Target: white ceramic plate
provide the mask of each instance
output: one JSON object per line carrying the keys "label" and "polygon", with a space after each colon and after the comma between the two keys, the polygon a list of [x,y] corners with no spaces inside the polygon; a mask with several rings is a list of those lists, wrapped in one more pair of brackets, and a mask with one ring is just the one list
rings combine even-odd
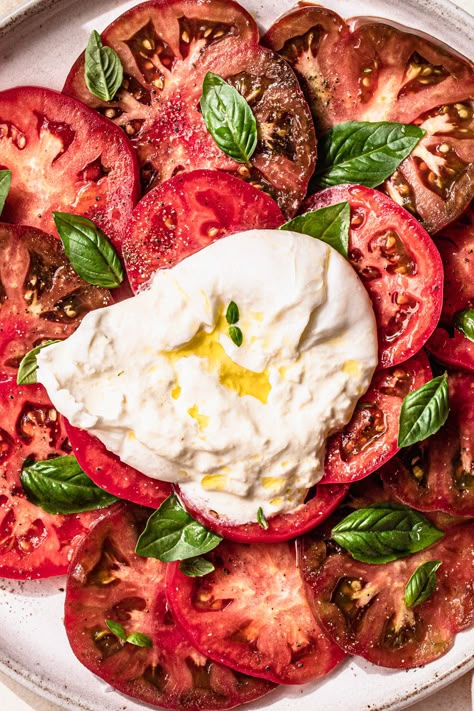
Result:
{"label": "white ceramic plate", "polygon": [[[138,711],[142,706],[117,693],[79,664],[70,650],[62,624],[64,579],[19,583],[3,581],[0,587],[0,668],[38,693],[70,710],[79,711]],[[60,89],[72,62],[84,47],[92,29],[101,30],[121,12],[137,3],[133,0],[23,0],[0,0],[0,9],[17,8],[0,27],[0,90],[16,84],[38,84]],[[378,711],[403,708],[442,687],[474,666],[474,630],[459,635],[451,653],[425,668],[399,672],[386,671],[358,660],[352,660],[343,664],[324,681],[300,687],[281,687],[262,701],[250,704],[245,708],[278,711],[308,711],[318,708],[327,711]],[[474,19],[447,1],[433,0],[360,0],[354,5],[345,0],[328,0],[325,4],[344,15],[363,14],[390,18],[438,37],[465,54],[469,54],[474,28]],[[263,27],[268,27],[275,18],[294,4],[292,0],[241,0]]]}

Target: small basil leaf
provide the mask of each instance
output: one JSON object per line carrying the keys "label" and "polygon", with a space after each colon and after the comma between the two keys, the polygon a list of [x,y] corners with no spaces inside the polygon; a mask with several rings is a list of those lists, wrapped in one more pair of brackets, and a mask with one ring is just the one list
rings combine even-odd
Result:
{"label": "small basil leaf", "polygon": [[32,384],[37,382],[36,372],[38,367],[36,357],[40,350],[55,343],[61,342],[58,340],[51,340],[40,345],[27,352],[21,361],[19,367],[17,374],[17,384],[21,385]]}
{"label": "small basil leaf", "polygon": [[350,206],[348,202],[341,202],[296,217],[291,220],[279,228],[283,230],[290,230],[295,232],[307,234],[328,244],[339,252],[344,257],[348,259],[349,231],[351,215],[350,210]]}
{"label": "small basil leaf", "polygon": [[165,562],[188,559],[204,554],[212,550],[221,542],[222,538],[206,529],[192,518],[183,508],[175,495],[171,495],[162,504],[159,509],[152,514],[148,520],[145,529],[137,541],[136,552],[140,556],[156,558]]}
{"label": "small basil leaf", "polygon": [[257,521],[261,528],[265,530],[268,530],[269,526],[268,521],[263,511],[262,507],[259,507],[258,511],[257,512]]}
{"label": "small basil leaf", "polygon": [[201,577],[214,571],[215,569],[214,565],[209,561],[201,557],[195,557],[182,561],[179,565],[179,570],[185,575],[189,577]]}
{"label": "small basil leaf", "polygon": [[144,633],[138,632],[131,634],[127,636],[125,641],[130,644],[140,647],[145,647],[152,648],[153,644],[150,637]]}
{"label": "small basil leaf", "polygon": [[243,341],[243,335],[241,329],[237,326],[230,326],[229,329],[229,336],[236,346],[239,347],[242,345]]}
{"label": "small basil leaf", "polygon": [[256,121],[251,108],[244,97],[233,87],[220,77],[208,71],[204,78],[202,95],[200,101],[200,105],[204,121],[209,132],[216,143],[223,152],[238,162],[248,164],[257,144],[257,130]]}
{"label": "small basil leaf", "polygon": [[106,508],[118,499],[111,495],[94,484],[81,469],[74,456],[61,456],[53,459],[26,464],[21,473],[20,479],[27,498],[32,503],[53,514],[69,514]]}
{"label": "small basil leaf", "polygon": [[350,552],[353,558],[367,563],[376,564],[386,563],[403,557],[426,548],[441,538],[444,534],[432,525],[426,518],[416,511],[406,506],[389,502],[376,504],[352,512],[332,529],[332,538],[341,546]]}
{"label": "small basil leaf", "polygon": [[107,619],[106,618],[105,623],[111,632],[121,640],[126,641],[127,637],[126,632],[123,626],[119,623],[113,620]]}
{"label": "small basil leaf", "polygon": [[81,216],[65,213],[53,212],[55,224],[64,246],[65,252],[73,268],[83,279],[89,283],[109,289],[118,287],[124,279],[124,272],[118,256],[114,248],[104,233],[90,220]]}
{"label": "small basil leaf", "polygon": [[316,170],[312,180],[312,188],[319,189],[335,185],[347,183],[361,184],[370,187],[375,188],[390,176],[410,153],[426,132],[421,128],[408,124],[385,122],[364,122],[350,121],[333,126],[318,142],[318,160]]}
{"label": "small basil leaf", "polygon": [[438,431],[446,421],[449,413],[449,395],[447,374],[446,373],[433,379],[421,387],[407,395],[403,401],[399,421],[398,447],[406,447],[425,439]]}
{"label": "small basil leaf", "polygon": [[226,313],[226,317],[227,323],[231,325],[236,324],[239,320],[240,316],[239,311],[237,304],[233,301],[231,301],[228,306]]}
{"label": "small basil leaf", "polygon": [[0,170],[0,215],[1,215],[11,186],[12,174],[10,170]]}
{"label": "small basil leaf", "polygon": [[459,331],[467,338],[471,341],[474,341],[474,309],[466,309],[456,313],[454,317],[454,324],[458,331]]}
{"label": "small basil leaf", "polygon": [[414,572],[407,583],[405,590],[405,602],[408,607],[414,607],[426,601],[431,597],[435,590],[437,582],[436,572],[441,565],[441,561],[427,561],[419,566]]}
{"label": "small basil leaf", "polygon": [[123,80],[123,68],[119,57],[113,49],[107,46],[104,47],[100,36],[98,32],[94,30],[91,34],[89,40],[85,53],[85,61],[84,76],[87,87],[92,94],[103,101],[111,101],[114,97],[121,85]]}

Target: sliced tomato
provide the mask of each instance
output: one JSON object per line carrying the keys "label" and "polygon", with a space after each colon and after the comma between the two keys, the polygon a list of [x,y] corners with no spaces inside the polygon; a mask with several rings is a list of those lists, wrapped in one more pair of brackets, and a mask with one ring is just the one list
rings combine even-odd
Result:
{"label": "sliced tomato", "polygon": [[12,184],[2,215],[4,221],[35,226],[48,233],[56,234],[52,212],[57,211],[85,215],[99,225],[115,245],[119,247],[132,210],[138,198],[139,182],[136,158],[125,136],[105,119],[74,99],[49,89],[37,87],[21,87],[0,92],[0,168],[12,170]]}
{"label": "sliced tomato", "polygon": [[450,413],[446,423],[441,430],[426,440],[401,451],[398,457],[382,469],[382,479],[397,498],[409,505],[422,511],[442,511],[453,515],[466,516],[474,516],[474,375],[465,373],[449,374],[449,397]]}
{"label": "sliced tomato", "polygon": [[[272,683],[239,674],[206,658],[194,648],[172,616],[165,597],[164,584],[167,565],[153,558],[146,558],[136,555],[134,550],[147,518],[147,510],[122,506],[96,525],[75,552],[68,576],[65,609],[65,627],[73,652],[87,668],[121,692],[143,703],[183,711],[199,711],[227,709],[260,697],[273,688]],[[148,635],[153,647],[141,647],[122,641],[108,629],[106,619],[122,624],[127,634],[140,633]]]}
{"label": "sliced tomato", "polygon": [[349,244],[349,260],[363,282],[371,298],[378,326],[379,356],[380,367],[385,368],[402,363],[419,351],[435,329],[441,312],[443,295],[443,268],[439,253],[428,234],[412,216],[386,196],[379,192],[366,187],[353,185],[340,185],[311,196],[304,203],[302,213],[347,200],[351,209],[351,222]]}
{"label": "sliced tomato", "polygon": [[123,247],[124,258],[129,279],[134,291],[146,283],[157,269],[170,267],[220,238],[239,231],[257,228],[277,228],[286,220],[276,204],[268,195],[222,171],[197,170],[178,175],[150,191],[135,207]]}
{"label": "sliced tomato", "polygon": [[65,421],[66,429],[72,449],[83,471],[101,488],[119,498],[151,508],[157,509],[161,504],[171,493],[171,485],[149,477],[121,461],[118,456],[108,450],[102,442],[87,432],[74,427]]}
{"label": "sliced tomato", "polygon": [[346,120],[373,121],[392,121],[420,125],[427,133],[383,188],[391,197],[415,215],[429,232],[436,232],[462,213],[474,195],[474,121],[473,117],[474,71],[473,64],[445,45],[414,30],[362,18],[353,18],[346,23],[335,12],[315,6],[304,6],[291,11],[276,21],[262,40],[265,45],[280,53],[292,66],[300,80],[313,113],[316,125],[322,132]]}
{"label": "sliced tomato", "polygon": [[351,419],[342,431],[332,436],[328,442],[326,452],[324,483],[342,484],[352,482],[366,477],[394,456],[398,450],[397,446],[399,417],[404,397],[430,380],[432,376],[431,368],[424,352],[420,352],[400,365],[387,369],[377,371],[368,390],[358,403]]}
{"label": "sliced tomato", "polygon": [[[316,142],[310,112],[292,69],[277,55],[258,45],[258,30],[251,16],[236,3],[225,0],[204,3],[199,0],[153,0],[132,8],[112,23],[102,34],[103,41],[118,53],[125,70],[124,81],[114,100],[108,103],[100,101],[88,91],[84,78],[84,56],[80,57],[69,74],[64,90],[105,115],[123,128],[136,148],[141,167],[143,188],[147,189],[181,172],[199,168],[222,169],[270,193],[286,215],[294,214],[304,196],[314,167]],[[234,86],[248,101],[256,118],[258,130],[258,144],[249,166],[235,161],[222,152],[206,129],[199,106],[204,75],[210,70]]]}
{"label": "sliced tomato", "polygon": [[166,586],[169,603],[175,617],[183,627],[190,639],[202,653],[241,672],[287,684],[299,684],[328,673],[344,656],[336,645],[329,641],[316,622],[309,608],[296,562],[294,544],[285,542],[267,545],[263,543],[248,545],[223,540],[218,548],[205,556],[215,567],[215,571],[201,578],[190,578],[181,573],[177,563],[169,566]]}
{"label": "sliced tomato", "polygon": [[426,345],[427,349],[440,361],[455,368],[459,368],[474,371],[474,342],[469,339],[454,326],[454,320],[457,313],[466,309],[474,309],[474,280],[473,276],[474,254],[474,203],[467,212],[452,225],[447,228],[437,236],[436,243],[441,255],[443,262],[445,274],[443,307],[440,323]]}

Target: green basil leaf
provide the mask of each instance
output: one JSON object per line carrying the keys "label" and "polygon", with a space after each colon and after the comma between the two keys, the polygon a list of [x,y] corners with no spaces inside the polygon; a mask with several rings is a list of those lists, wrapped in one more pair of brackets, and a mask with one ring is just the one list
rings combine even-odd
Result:
{"label": "green basil leaf", "polygon": [[152,648],[153,644],[150,637],[144,633],[138,632],[131,634],[127,636],[125,641],[130,644],[140,647],[145,647]]}
{"label": "green basil leaf", "polygon": [[204,558],[200,557],[195,557],[182,561],[179,565],[179,570],[188,577],[201,577],[215,571],[215,566],[211,562]]}
{"label": "green basil leaf", "polygon": [[206,529],[192,518],[183,508],[175,495],[171,495],[162,504],[159,509],[152,514],[148,520],[145,529],[137,541],[136,552],[140,556],[156,558],[165,562],[189,559],[207,553],[213,549],[221,542],[222,538]]}
{"label": "green basil leaf", "polygon": [[107,619],[106,618],[105,623],[111,632],[121,640],[126,641],[127,637],[126,632],[123,626],[119,623],[113,620]]}
{"label": "green basil leaf", "polygon": [[263,511],[262,507],[259,507],[258,511],[257,512],[257,521],[261,528],[265,530],[268,530],[269,526],[268,521]]}
{"label": "green basil leaf", "polygon": [[228,332],[229,332],[229,336],[236,346],[239,347],[242,345],[243,341],[243,335],[241,329],[237,326],[230,326]]}
{"label": "green basil leaf", "polygon": [[474,341],[474,309],[466,309],[456,313],[454,317],[454,324],[458,331],[459,331],[467,338],[471,341]]}
{"label": "green basil leaf", "polygon": [[226,317],[227,323],[231,325],[236,324],[239,320],[240,316],[239,311],[237,304],[233,301],[231,301],[228,306],[226,313]]}
{"label": "green basil leaf", "polygon": [[350,210],[350,206],[348,202],[341,202],[296,217],[291,220],[278,229],[289,230],[300,233],[307,234],[328,244],[339,252],[344,257],[348,259],[349,231],[351,215]]}
{"label": "green basil leaf", "polygon": [[427,561],[419,566],[414,572],[407,583],[405,590],[405,602],[408,607],[414,607],[426,601],[431,597],[435,590],[437,582],[436,572],[441,565],[441,561]]}
{"label": "green basil leaf", "polygon": [[89,40],[85,53],[85,61],[84,76],[87,87],[92,94],[103,101],[111,101],[114,97],[121,85],[123,80],[123,68],[119,57],[115,51],[110,47],[106,46],[104,47],[100,36],[98,32],[94,30],[91,34]]}
{"label": "green basil leaf", "polygon": [[421,387],[407,395],[403,401],[399,421],[398,447],[406,447],[425,439],[439,430],[446,421],[449,413],[449,395],[447,373],[436,377]]}
{"label": "green basil leaf", "polygon": [[12,174],[10,170],[0,170],[0,215],[1,215],[11,186]]}
{"label": "green basil leaf", "polygon": [[332,538],[341,546],[350,552],[353,558],[367,563],[378,564],[390,562],[427,548],[441,538],[444,534],[436,528],[420,513],[406,506],[388,502],[375,504],[365,508],[354,511],[332,529]]}
{"label": "green basil leaf", "polygon": [[65,252],[75,271],[88,283],[110,289],[118,287],[124,279],[124,273],[120,260],[114,248],[104,233],[89,219],[81,216],[65,213],[53,212],[55,224],[64,246]]}
{"label": "green basil leaf", "polygon": [[318,140],[318,158],[316,170],[312,180],[312,188],[319,189],[335,185],[347,183],[361,184],[370,187],[375,188],[390,176],[410,153],[426,132],[421,128],[408,124],[385,122],[365,122],[349,121],[335,126]]}
{"label": "green basil leaf", "polygon": [[34,348],[27,353],[25,355],[21,361],[19,367],[17,374],[17,384],[21,385],[32,384],[37,382],[36,372],[38,367],[36,357],[40,350],[55,343],[61,342],[59,340],[50,340]]}
{"label": "green basil leaf", "polygon": [[204,78],[202,95],[200,101],[200,105],[204,121],[209,132],[216,143],[223,152],[238,162],[248,164],[257,144],[257,131],[256,120],[251,108],[244,97],[233,87],[220,77],[208,71]]}
{"label": "green basil leaf", "polygon": [[20,479],[27,498],[32,503],[53,514],[69,514],[106,508],[118,499],[94,484],[81,469],[74,456],[62,456],[49,460],[39,461],[29,464],[27,460],[21,473]]}

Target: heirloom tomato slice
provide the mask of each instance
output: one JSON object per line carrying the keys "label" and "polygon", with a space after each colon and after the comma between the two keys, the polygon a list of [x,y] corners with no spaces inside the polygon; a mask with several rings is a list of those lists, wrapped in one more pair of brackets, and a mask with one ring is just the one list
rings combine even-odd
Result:
{"label": "heirloom tomato slice", "polygon": [[223,541],[218,548],[205,556],[215,567],[214,571],[200,578],[190,578],[180,572],[178,564],[170,564],[166,587],[169,602],[173,613],[191,640],[202,653],[241,672],[287,684],[299,684],[328,673],[345,655],[327,638],[313,617],[306,598],[295,556],[294,544],[286,542],[271,544],[256,543],[252,545]]}
{"label": "heirloom tomato slice", "polygon": [[94,221],[119,249],[127,222],[138,197],[138,170],[135,156],[125,136],[105,119],[74,99],[49,89],[37,87],[21,87],[0,92],[0,169],[12,170],[12,184],[1,218],[8,222],[30,225],[56,235],[52,212],[57,211],[83,215]]}
{"label": "heirloom tomato slice", "polygon": [[[146,190],[182,172],[200,168],[222,169],[235,175],[272,195],[286,215],[294,215],[307,190],[308,182],[314,169],[316,141],[310,112],[293,71],[279,56],[258,44],[258,32],[255,22],[243,8],[229,0],[202,2],[198,0],[153,0],[130,9],[110,25],[102,34],[103,41],[117,52],[124,68],[124,81],[113,101],[103,102],[89,92],[84,81],[84,55],[77,60],[67,79],[64,91],[94,108],[123,128],[136,148],[141,168],[142,186]],[[249,164],[237,162],[222,152],[206,128],[199,105],[204,77],[208,71],[219,75],[240,92],[250,105],[257,122],[258,144]]]}
{"label": "heirloom tomato slice", "polygon": [[315,6],[304,6],[291,11],[275,22],[263,39],[264,44],[281,54],[291,65],[300,79],[318,128],[322,132],[339,123],[350,120],[399,122],[421,126],[427,133],[383,188],[392,198],[415,215],[429,232],[436,232],[463,212],[474,195],[474,120],[473,116],[474,70],[472,63],[433,38],[406,28],[363,18],[352,18],[347,24],[335,12]]}
{"label": "heirloom tomato slice", "polygon": [[379,354],[380,367],[385,368],[402,363],[419,351],[436,328],[442,308],[443,288],[443,268],[439,253],[429,235],[413,216],[379,191],[356,185],[339,185],[310,196],[304,203],[302,213],[345,201],[350,202],[351,218],[349,244],[349,260],[363,282],[371,298],[378,326]]}
{"label": "heirloom tomato slice", "polygon": [[[164,585],[167,565],[154,558],[141,557],[134,553],[138,537],[144,527],[149,511],[129,506],[121,506],[94,527],[75,552],[68,575],[65,609],[65,627],[73,651],[84,666],[118,690],[142,703],[184,711],[205,711],[231,708],[262,696],[275,686],[269,682],[236,673],[200,654],[188,640],[170,612],[166,599]],[[142,633],[149,637],[152,646],[138,646],[120,639],[106,626],[106,619],[123,625],[127,635]]]}
{"label": "heirloom tomato slice", "polygon": [[273,229],[283,224],[285,219],[277,204],[265,193],[222,171],[198,170],[178,175],[152,190],[139,202],[134,211],[124,243],[123,250],[128,277],[134,291],[146,283],[157,269],[170,267],[222,237],[243,230],[258,229]]}

